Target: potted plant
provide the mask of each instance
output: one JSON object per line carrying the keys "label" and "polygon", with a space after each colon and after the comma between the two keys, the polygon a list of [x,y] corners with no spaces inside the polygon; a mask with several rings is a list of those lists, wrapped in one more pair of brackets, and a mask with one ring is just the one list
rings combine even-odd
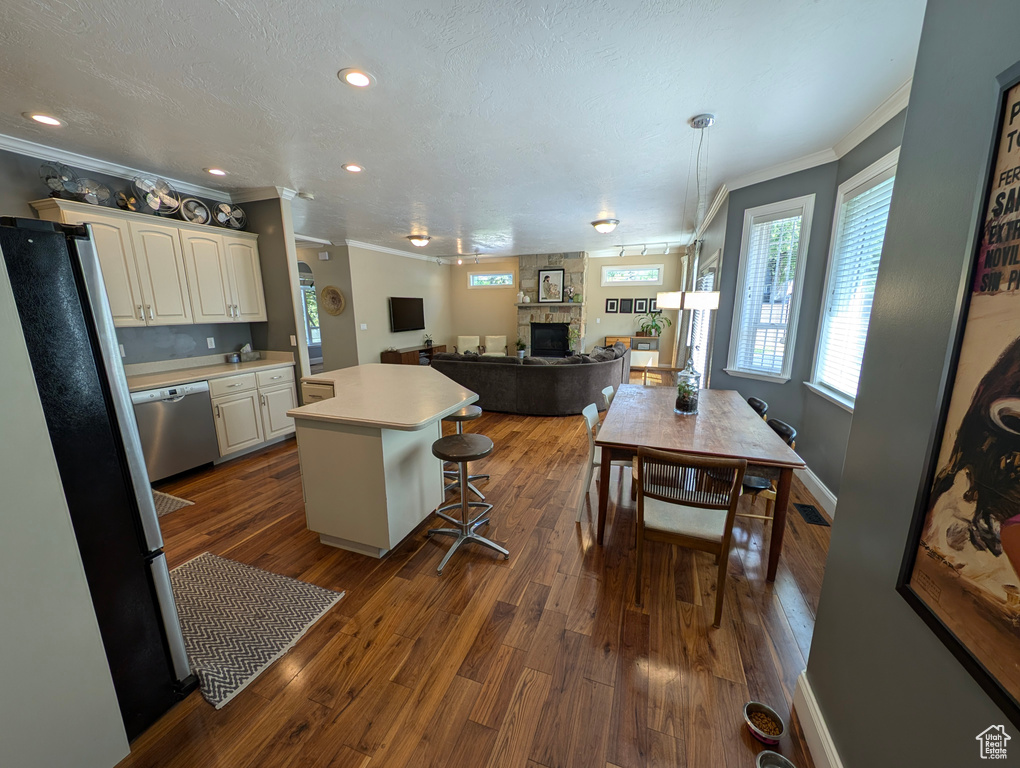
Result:
{"label": "potted plant", "polygon": [[433,347],[433,342],[432,338],[430,334],[424,334],[424,345],[427,347]]}
{"label": "potted plant", "polygon": [[637,335],[650,336],[659,336],[664,329],[672,325],[670,318],[664,316],[661,311],[649,312],[638,316],[639,332]]}
{"label": "potted plant", "polygon": [[525,355],[526,345],[525,341],[521,338],[517,338],[516,342],[517,358],[523,359]]}
{"label": "potted plant", "polygon": [[571,325],[568,330],[568,344],[569,350],[572,354],[576,352],[580,339],[580,330],[575,326]]}

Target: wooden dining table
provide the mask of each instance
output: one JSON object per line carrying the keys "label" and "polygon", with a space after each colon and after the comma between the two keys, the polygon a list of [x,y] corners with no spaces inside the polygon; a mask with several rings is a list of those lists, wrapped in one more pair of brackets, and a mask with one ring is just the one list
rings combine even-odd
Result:
{"label": "wooden dining table", "polygon": [[806,468],[806,464],[766,423],[747,403],[738,391],[706,389],[700,390],[698,414],[684,415],[675,413],[676,388],[669,386],[646,386],[625,384],[620,386],[594,441],[603,453],[601,457],[597,530],[597,543],[603,543],[609,500],[610,474],[613,460],[632,458],[641,447],[728,458],[744,458],[749,464],[775,468],[779,473],[768,557],[767,580],[774,581],[782,547],[788,503],[794,470]]}

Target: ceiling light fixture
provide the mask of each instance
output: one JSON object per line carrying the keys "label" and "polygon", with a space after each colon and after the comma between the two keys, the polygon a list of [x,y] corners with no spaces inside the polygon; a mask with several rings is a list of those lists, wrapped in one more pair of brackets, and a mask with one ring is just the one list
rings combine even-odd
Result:
{"label": "ceiling light fixture", "polygon": [[356,164],[352,163],[342,164],[341,168],[351,173],[359,173],[364,170],[363,166]]}
{"label": "ceiling light fixture", "polygon": [[406,237],[412,244],[417,247],[423,247],[427,246],[430,241],[430,236],[424,235],[410,235]]}
{"label": "ceiling light fixture", "polygon": [[620,249],[619,257],[624,257],[625,253],[625,249],[622,245]]}
{"label": "ceiling light fixture", "polygon": [[601,219],[590,222],[591,224],[599,234],[608,234],[615,230],[615,229],[619,223],[619,219]]}
{"label": "ceiling light fixture", "polygon": [[227,175],[227,172],[221,169],[217,168],[205,168],[204,170],[208,173],[217,176],[221,177]]}
{"label": "ceiling light fixture", "polygon": [[338,73],[338,77],[344,82],[356,88],[367,88],[371,86],[375,83],[375,78],[370,74],[362,70],[354,68],[343,68]]}
{"label": "ceiling light fixture", "polygon": [[647,254],[647,246],[643,244],[641,252],[641,256],[646,256]]}
{"label": "ceiling light fixture", "polygon": [[475,264],[478,265],[479,263],[479,256],[477,252],[475,254]]}
{"label": "ceiling light fixture", "polygon": [[457,263],[457,265],[462,265],[463,263],[463,262],[462,258],[458,258]]}
{"label": "ceiling light fixture", "polygon": [[50,126],[61,126],[64,124],[59,119],[43,113],[23,113],[24,116],[39,123]]}
{"label": "ceiling light fixture", "polygon": [[302,199],[311,201],[315,199],[314,193],[306,191],[301,191],[297,193],[297,197]]}

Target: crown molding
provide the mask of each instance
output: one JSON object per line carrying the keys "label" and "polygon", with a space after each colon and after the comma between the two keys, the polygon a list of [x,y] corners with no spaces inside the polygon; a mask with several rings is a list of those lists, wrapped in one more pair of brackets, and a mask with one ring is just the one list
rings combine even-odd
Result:
{"label": "crown molding", "polygon": [[294,233],[294,238],[296,243],[308,243],[321,245],[332,246],[333,242],[329,240],[296,233]]}
{"label": "crown molding", "polygon": [[701,239],[703,235],[726,200],[730,191],[726,184],[722,184],[715,196],[706,214],[702,223],[695,233],[695,240]]}
{"label": "crown molding", "polygon": [[832,147],[838,158],[841,158],[901,111],[907,107],[913,79],[909,79],[860,123]]}
{"label": "crown molding", "polygon": [[[0,149],[45,161],[49,160],[56,161],[75,168],[123,178],[128,181],[139,175],[151,175],[152,171],[146,171],[64,150],[11,136],[0,134]],[[226,202],[237,202],[236,198],[225,190],[215,189],[189,183],[163,176],[159,174],[160,178],[165,178],[178,192],[193,196],[203,197]]]}
{"label": "crown molding", "polygon": [[243,189],[239,189],[232,192],[232,202],[239,203],[246,203],[271,199],[292,200],[297,196],[297,191],[285,187],[275,186],[262,187]]}
{"label": "crown molding", "polygon": [[440,263],[444,265],[449,265],[450,261],[441,257],[435,257],[422,254],[409,252],[368,243],[351,239],[347,239],[344,243],[348,246],[409,258],[423,261]]}
{"label": "crown molding", "polygon": [[741,176],[728,184],[728,190],[733,191],[745,187],[805,170],[838,160],[837,156],[834,150],[830,148],[818,152]]}

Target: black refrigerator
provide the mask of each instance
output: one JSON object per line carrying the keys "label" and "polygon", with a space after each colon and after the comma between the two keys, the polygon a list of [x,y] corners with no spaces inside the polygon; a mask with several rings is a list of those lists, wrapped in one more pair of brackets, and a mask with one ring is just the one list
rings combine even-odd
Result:
{"label": "black refrigerator", "polygon": [[134,739],[196,685],[188,664],[164,554],[161,535],[100,267],[87,227],[4,217],[0,218],[0,250],[9,275],[49,433],[128,738]]}

